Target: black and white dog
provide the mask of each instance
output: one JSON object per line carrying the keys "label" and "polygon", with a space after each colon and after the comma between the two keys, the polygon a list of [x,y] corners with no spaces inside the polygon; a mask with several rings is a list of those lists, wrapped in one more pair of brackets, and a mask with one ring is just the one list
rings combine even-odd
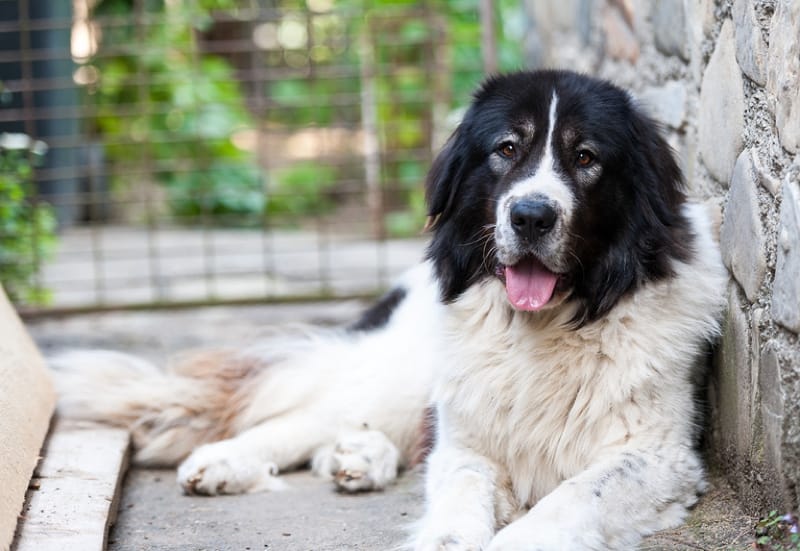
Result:
{"label": "black and white dog", "polygon": [[426,463],[427,512],[416,528],[412,545],[418,550],[629,549],[645,534],[680,523],[704,486],[703,466],[694,446],[698,428],[693,382],[710,340],[718,335],[726,277],[704,208],[686,202],[681,174],[667,143],[626,92],[606,82],[568,72],[540,70],[488,79],[431,169],[426,188],[433,237],[425,262],[404,276],[396,288],[348,330],[281,337],[245,350],[198,352],[165,372],[133,357],[101,351],[71,352],[53,360],[64,415],[102,420],[131,427],[140,464],[179,465],[178,480],[185,491],[207,494],[251,492],[282,487],[278,473],[309,463],[347,491],[383,488],[416,459],[428,404],[435,409],[435,443]]}

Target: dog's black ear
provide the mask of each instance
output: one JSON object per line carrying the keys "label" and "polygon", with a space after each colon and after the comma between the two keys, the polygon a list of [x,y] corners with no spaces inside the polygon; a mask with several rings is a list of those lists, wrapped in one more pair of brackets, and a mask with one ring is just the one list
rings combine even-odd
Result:
{"label": "dog's black ear", "polygon": [[450,137],[433,162],[427,176],[425,189],[428,219],[427,228],[432,229],[437,227],[441,221],[447,218],[452,210],[459,189],[460,183],[464,176],[467,153],[464,141],[461,135],[462,130],[460,126]]}
{"label": "dog's black ear", "polygon": [[674,151],[665,139],[663,127],[639,111],[632,121],[634,138],[641,146],[638,150],[640,157],[634,161],[636,168],[631,172],[640,184],[634,187],[636,192],[637,216],[634,221],[637,238],[636,245],[639,279],[656,280],[672,274],[674,260],[687,261],[692,257],[694,240],[691,225],[684,212],[684,205],[686,201],[685,181]]}
{"label": "dog's black ear", "polygon": [[639,108],[635,108],[631,120],[631,139],[640,146],[634,152],[640,157],[635,160],[643,176],[656,193],[648,196],[651,203],[655,204],[658,210],[667,212],[658,212],[659,216],[670,217],[672,213],[680,213],[681,207],[686,200],[685,191],[685,181],[674,151],[665,138],[663,126],[655,121]]}
{"label": "dog's black ear", "polygon": [[620,299],[640,285],[673,275],[675,261],[685,261],[692,257],[694,240],[690,224],[683,211],[685,200],[683,175],[674,153],[663,135],[661,127],[638,109],[631,112],[628,140],[638,145],[629,151],[618,177],[627,179],[625,187],[630,190],[629,205],[626,212],[624,229],[618,232],[619,237],[609,244],[609,248],[594,266],[587,269],[576,286],[578,295],[584,297],[584,309],[578,312],[574,321],[581,324],[601,317],[614,307]]}
{"label": "dog's black ear", "polygon": [[471,198],[464,198],[464,194],[470,192],[468,181],[474,168],[475,155],[471,154],[468,136],[469,131],[463,122],[447,142],[433,163],[426,182],[426,197],[429,215],[427,228],[433,230],[433,235],[427,251],[427,258],[432,260],[436,272],[441,298],[444,302],[453,301],[481,275],[482,254],[485,249],[477,233],[485,226],[479,223],[476,231],[475,219],[479,220],[481,208],[485,201],[475,199],[473,188]]}

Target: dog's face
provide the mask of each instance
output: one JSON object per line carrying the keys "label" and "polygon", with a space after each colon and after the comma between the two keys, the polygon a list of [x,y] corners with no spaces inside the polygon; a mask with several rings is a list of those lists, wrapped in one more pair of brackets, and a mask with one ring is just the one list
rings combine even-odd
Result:
{"label": "dog's face", "polygon": [[555,308],[568,301],[577,301],[579,306],[575,321],[581,323],[601,316],[637,285],[670,275],[672,261],[688,259],[692,237],[680,208],[684,200],[681,174],[657,127],[635,107],[627,93],[607,83],[569,72],[544,71],[519,73],[493,78],[479,90],[466,116],[433,164],[427,183],[427,197],[434,235],[428,254],[435,264],[444,301],[454,301],[467,287],[486,277],[497,277],[504,283],[511,308],[530,311]]}

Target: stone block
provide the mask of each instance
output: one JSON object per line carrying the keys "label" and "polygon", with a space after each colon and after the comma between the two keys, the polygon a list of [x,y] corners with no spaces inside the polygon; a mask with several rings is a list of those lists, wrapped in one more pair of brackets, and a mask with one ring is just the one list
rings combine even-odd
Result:
{"label": "stone block", "polygon": [[750,150],[745,150],[739,156],[736,162],[729,192],[720,234],[720,245],[724,262],[743,289],[748,300],[753,303],[757,298],[759,289],[763,281],[767,267],[765,238],[759,212],[756,175],[751,160]]}
{"label": "stone block", "polygon": [[783,186],[779,229],[778,234],[777,259],[772,296],[772,315],[774,320],[789,330],[800,334],[800,188],[795,181],[786,181]]}
{"label": "stone block", "polygon": [[794,345],[790,344],[784,352],[780,366],[783,392],[785,391],[783,429],[783,435],[781,449],[781,464],[786,483],[793,495],[790,494],[795,510],[800,510],[800,352],[796,343]]}
{"label": "stone block", "polygon": [[770,509],[780,508],[784,510],[795,509],[800,505],[796,491],[800,482],[800,440],[797,433],[800,428],[800,402],[797,395],[800,390],[800,357],[797,352],[791,353],[791,346],[777,339],[767,343],[761,355],[761,367],[758,381],[760,400],[761,437],[760,448],[764,453],[759,454],[760,463],[758,466],[761,491],[766,497],[767,504]]}
{"label": "stone block", "polygon": [[800,427],[800,423],[791,420],[789,409],[800,410],[800,400],[797,405],[790,399],[786,384],[785,359],[775,353],[784,345],[770,341],[765,344],[763,354],[758,349],[761,344],[760,328],[762,315],[757,308],[753,310],[748,324],[747,306],[742,307],[741,291],[735,284],[729,287],[729,310],[723,325],[723,334],[715,357],[710,397],[712,406],[711,459],[733,485],[744,508],[751,514],[763,514],[765,510],[788,508],[796,501],[791,489],[797,483],[799,470],[792,471],[794,465],[800,465],[800,454],[796,463],[793,458],[792,437],[788,431],[793,427]]}
{"label": "stone block", "polygon": [[524,5],[529,15],[537,24],[537,26],[559,31],[568,31],[576,29],[578,26],[582,12],[582,4],[584,0],[525,0]]}
{"label": "stone block", "polygon": [[749,347],[750,339],[747,318],[741,307],[739,292],[735,285],[731,285],[729,291],[729,309],[723,325],[723,332],[716,362],[713,380],[715,397],[715,413],[716,441],[718,452],[731,470],[735,469],[749,456],[753,435],[752,409],[750,400],[753,388],[751,376]]}
{"label": "stone block", "polygon": [[736,59],[745,75],[761,86],[766,85],[766,67],[767,45],[762,36],[758,23],[753,5],[753,0],[735,0],[733,7],[733,19],[735,28],[736,50]]}
{"label": "stone block", "polygon": [[634,65],[638,59],[640,54],[640,46],[637,38],[624,14],[614,5],[608,4],[603,7],[601,22],[605,44],[605,51],[606,55],[613,59],[620,60],[625,60]]}
{"label": "stone block", "polygon": [[777,472],[782,472],[782,455],[781,450],[783,433],[785,393],[782,386],[780,367],[774,343],[771,343],[765,347],[761,357],[761,367],[759,377],[759,387],[761,399],[761,413],[762,419],[765,459],[768,469]]}
{"label": "stone block", "polygon": [[652,17],[653,28],[656,47],[664,54],[678,56],[687,61],[689,60],[689,46],[686,21],[686,12],[683,0],[656,0]]}
{"label": "stone block", "polygon": [[687,92],[686,87],[682,82],[670,81],[661,86],[646,88],[639,97],[649,113],[657,120],[667,126],[674,129],[680,129],[685,121],[686,113]]}
{"label": "stone block", "polygon": [[523,47],[527,64],[532,67],[563,66],[565,62],[569,62],[571,68],[578,71],[589,72],[596,65],[596,57],[602,53],[585,49],[591,37],[592,23],[591,0],[525,0],[523,4],[528,20],[527,24],[528,28],[523,40]]}
{"label": "stone block", "polygon": [[744,97],[742,76],[735,58],[735,48],[732,23],[727,19],[722,27],[714,50],[704,73],[701,86],[698,117],[699,150],[704,163],[713,177],[724,185],[729,184],[736,159],[743,147],[744,113]]}
{"label": "stone block", "polygon": [[771,21],[770,34],[770,42],[767,61],[767,89],[771,96],[771,106],[775,115],[775,121],[781,144],[790,153],[800,153],[800,38],[800,3],[796,0],[778,0],[776,9]]}
{"label": "stone block", "polygon": [[687,18],[687,40],[688,44],[690,72],[695,82],[700,82],[702,78],[702,72],[704,64],[702,46],[706,36],[712,31],[714,24],[714,4],[713,0],[684,0],[684,7]]}

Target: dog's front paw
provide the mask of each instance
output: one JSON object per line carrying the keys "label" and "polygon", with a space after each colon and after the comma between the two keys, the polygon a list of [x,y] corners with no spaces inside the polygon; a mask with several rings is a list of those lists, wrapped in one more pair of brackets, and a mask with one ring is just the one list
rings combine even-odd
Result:
{"label": "dog's front paw", "polygon": [[286,487],[285,483],[277,477],[278,470],[275,464],[259,460],[245,455],[227,440],[197,447],[178,468],[177,481],[186,494],[214,495],[250,493],[268,490],[280,490]]}
{"label": "dog's front paw", "polygon": [[380,431],[366,430],[347,433],[340,436],[332,447],[321,450],[314,459],[313,468],[318,474],[331,476],[338,489],[347,492],[355,492],[382,489],[397,479],[399,452],[392,442]]}

